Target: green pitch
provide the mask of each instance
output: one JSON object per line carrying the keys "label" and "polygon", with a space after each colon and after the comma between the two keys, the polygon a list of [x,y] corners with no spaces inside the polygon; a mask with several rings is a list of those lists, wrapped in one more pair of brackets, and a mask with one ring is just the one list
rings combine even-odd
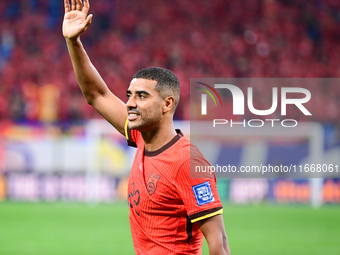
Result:
{"label": "green pitch", "polygon": [[[0,255],[93,255],[134,254],[128,219],[128,206],[124,202],[111,205],[104,205],[92,206],[80,204],[52,203],[15,203],[5,202],[0,204]],[[225,204],[224,217],[227,232],[231,249],[233,255],[299,254],[297,255],[314,254],[332,255],[340,254],[340,207],[325,207],[317,211],[306,206],[278,206],[272,205],[250,206],[238,206]],[[202,254],[209,254],[205,243]]]}

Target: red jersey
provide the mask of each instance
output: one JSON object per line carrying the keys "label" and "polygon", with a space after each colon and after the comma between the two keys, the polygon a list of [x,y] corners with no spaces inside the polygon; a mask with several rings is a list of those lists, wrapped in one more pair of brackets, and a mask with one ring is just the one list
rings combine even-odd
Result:
{"label": "red jersey", "polygon": [[[137,255],[201,254],[201,249],[203,242],[203,235],[195,222],[219,214],[223,212],[216,186],[216,178],[190,178],[190,142],[177,130],[177,135],[167,144],[158,150],[152,152],[145,150],[145,145],[140,132],[126,128],[126,137],[130,146],[138,147],[129,178],[128,191],[128,200],[130,209],[129,216],[132,235],[135,251]],[[195,159],[203,166],[209,164],[196,147],[197,153]]]}

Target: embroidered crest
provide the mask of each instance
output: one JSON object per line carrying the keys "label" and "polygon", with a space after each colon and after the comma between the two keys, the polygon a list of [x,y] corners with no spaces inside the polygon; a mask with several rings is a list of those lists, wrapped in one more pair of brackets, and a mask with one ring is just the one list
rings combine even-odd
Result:
{"label": "embroidered crest", "polygon": [[152,173],[151,173],[148,179],[147,185],[147,189],[150,196],[151,195],[156,191],[158,181],[160,178],[160,176],[156,174]]}
{"label": "embroidered crest", "polygon": [[196,200],[196,201],[199,206],[215,201],[211,188],[209,181],[206,181],[206,182],[196,185],[192,187]]}

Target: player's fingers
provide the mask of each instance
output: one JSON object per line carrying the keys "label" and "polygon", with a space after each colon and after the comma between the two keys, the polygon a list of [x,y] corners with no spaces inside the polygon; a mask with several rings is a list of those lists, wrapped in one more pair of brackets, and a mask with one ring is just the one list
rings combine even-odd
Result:
{"label": "player's fingers", "polygon": [[82,11],[83,13],[87,14],[88,11],[90,7],[89,0],[84,0],[84,5]]}
{"label": "player's fingers", "polygon": [[82,9],[82,0],[76,0],[76,10],[81,11]]}
{"label": "player's fingers", "polygon": [[85,31],[91,23],[92,22],[92,18],[93,16],[91,13],[86,19],[83,26],[82,30]]}
{"label": "player's fingers", "polygon": [[89,16],[88,14],[88,18],[87,16],[85,23],[86,23],[86,27],[85,25],[86,29],[92,22],[92,18],[93,16],[91,13]]}
{"label": "player's fingers", "polygon": [[70,12],[70,7],[69,0],[64,0],[65,12],[65,13]]}
{"label": "player's fingers", "polygon": [[75,0],[71,0],[71,10],[76,10],[76,4]]}

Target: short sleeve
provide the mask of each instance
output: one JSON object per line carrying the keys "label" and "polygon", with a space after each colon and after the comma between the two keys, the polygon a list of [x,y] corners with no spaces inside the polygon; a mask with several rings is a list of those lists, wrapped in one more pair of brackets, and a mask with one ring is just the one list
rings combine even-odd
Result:
{"label": "short sleeve", "polygon": [[[216,182],[216,178],[212,177],[208,178],[194,178],[190,177],[190,160],[188,160],[180,167],[176,180],[176,185],[178,193],[182,200],[184,204],[187,211],[187,215],[192,223],[223,213],[223,207],[220,201],[217,189]],[[202,165],[202,164],[209,165],[209,163],[203,158],[195,159],[196,162]]]}

